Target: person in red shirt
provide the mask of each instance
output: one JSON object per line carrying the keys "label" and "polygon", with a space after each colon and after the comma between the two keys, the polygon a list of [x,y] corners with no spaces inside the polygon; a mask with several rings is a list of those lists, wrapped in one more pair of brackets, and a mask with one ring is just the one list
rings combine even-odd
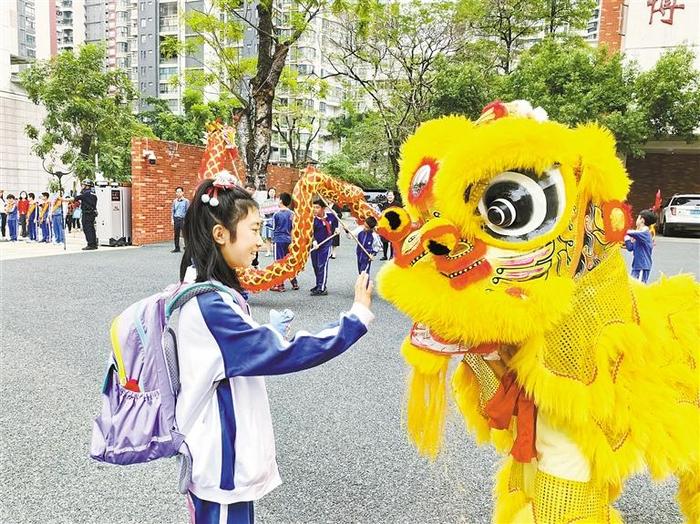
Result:
{"label": "person in red shirt", "polygon": [[27,228],[27,215],[29,208],[30,202],[29,204],[28,196],[26,191],[21,191],[19,194],[19,199],[17,204],[19,216],[19,224],[21,229],[20,236],[24,238],[28,237]]}

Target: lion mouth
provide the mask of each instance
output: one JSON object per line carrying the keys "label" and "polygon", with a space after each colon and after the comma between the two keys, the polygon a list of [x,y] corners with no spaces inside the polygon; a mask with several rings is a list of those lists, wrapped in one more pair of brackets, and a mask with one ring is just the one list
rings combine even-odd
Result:
{"label": "lion mouth", "polygon": [[451,286],[457,289],[461,289],[490,275],[492,271],[492,266],[485,257],[486,251],[486,246],[479,242],[472,243],[461,240],[449,254],[442,256],[436,257],[436,265],[441,274],[450,279]]}
{"label": "lion mouth", "polygon": [[487,356],[493,356],[497,357],[500,344],[495,342],[487,343],[483,343],[473,346],[464,343],[459,341],[455,342],[448,341],[431,331],[427,325],[420,323],[414,323],[410,332],[410,340],[413,345],[419,348],[439,354],[445,355],[476,354]]}

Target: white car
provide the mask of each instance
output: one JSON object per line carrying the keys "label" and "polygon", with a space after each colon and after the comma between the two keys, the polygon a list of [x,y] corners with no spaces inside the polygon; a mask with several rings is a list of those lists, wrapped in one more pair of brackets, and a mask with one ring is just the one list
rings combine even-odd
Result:
{"label": "white car", "polygon": [[666,236],[670,236],[679,231],[691,231],[700,232],[700,194],[684,194],[682,195],[675,195],[669,199],[662,209],[658,226],[659,232]]}

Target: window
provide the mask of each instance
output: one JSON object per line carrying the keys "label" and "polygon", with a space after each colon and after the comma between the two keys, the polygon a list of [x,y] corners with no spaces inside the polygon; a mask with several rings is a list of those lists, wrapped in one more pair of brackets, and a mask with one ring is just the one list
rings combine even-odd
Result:
{"label": "window", "polygon": [[280,159],[286,159],[288,155],[288,152],[286,147],[282,147],[279,149],[279,153]]}
{"label": "window", "polygon": [[319,111],[322,112],[326,112],[326,106],[325,102],[320,102],[319,105]]}
{"label": "window", "polygon": [[146,26],[146,20],[145,18],[141,18],[141,28],[145,28]]}

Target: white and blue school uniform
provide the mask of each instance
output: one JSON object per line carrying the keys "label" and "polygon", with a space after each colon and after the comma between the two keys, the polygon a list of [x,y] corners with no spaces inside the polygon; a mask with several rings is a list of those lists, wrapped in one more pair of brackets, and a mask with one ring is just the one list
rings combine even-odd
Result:
{"label": "white and blue school uniform", "polygon": [[52,225],[54,242],[61,244],[65,242],[64,228],[63,199],[59,196],[56,196],[51,205],[51,223]]}
{"label": "white and blue school uniform", "polygon": [[653,238],[649,229],[642,231],[631,230],[626,233],[633,239],[624,241],[627,250],[633,252],[632,272],[631,273],[632,278],[642,281],[643,283],[647,283],[652,265]]}
{"label": "white and blue school uniform", "polygon": [[247,304],[235,300],[236,292],[231,290],[233,296],[225,292],[214,292],[200,295],[186,303],[181,309],[178,324],[178,352],[181,386],[176,409],[176,418],[180,427],[194,419],[185,441],[192,460],[192,477],[188,487],[194,509],[196,523],[242,522],[231,515],[252,515],[252,501],[259,499],[281,484],[277,466],[273,429],[264,376],[291,373],[319,365],[341,354],[366,333],[373,314],[361,304],[354,304],[350,311],[342,314],[339,323],[314,335],[300,330],[290,342],[286,340],[270,325],[259,325],[251,317]]}
{"label": "white and blue school uniform", "polygon": [[[289,247],[291,243],[291,232],[293,225],[294,212],[287,208],[282,208],[278,211],[272,217],[273,233],[272,239],[274,246],[275,256],[275,260],[280,260],[289,254]],[[292,277],[291,282],[293,286],[297,286],[297,279]]]}
{"label": "white and blue school uniform", "polygon": [[[366,230],[363,226],[359,227],[353,232],[358,241],[358,246],[356,247],[356,251],[358,274],[365,272],[369,274],[372,261],[366,253],[366,251],[374,256],[382,249],[382,241],[378,234],[372,230]],[[364,249],[364,251],[360,248],[360,244]]]}
{"label": "white and blue school uniform", "polygon": [[19,218],[17,201],[15,201],[12,209],[7,212],[7,224],[9,228],[9,235],[11,241],[17,241],[18,217]]}
{"label": "white and blue school uniform", "polygon": [[316,279],[316,285],[314,289],[321,291],[325,291],[327,282],[328,272],[328,263],[332,249],[332,241],[321,243],[330,237],[335,232],[338,227],[338,219],[332,214],[327,214],[323,217],[314,216],[313,229],[313,238],[320,247],[311,252],[311,259]]}

